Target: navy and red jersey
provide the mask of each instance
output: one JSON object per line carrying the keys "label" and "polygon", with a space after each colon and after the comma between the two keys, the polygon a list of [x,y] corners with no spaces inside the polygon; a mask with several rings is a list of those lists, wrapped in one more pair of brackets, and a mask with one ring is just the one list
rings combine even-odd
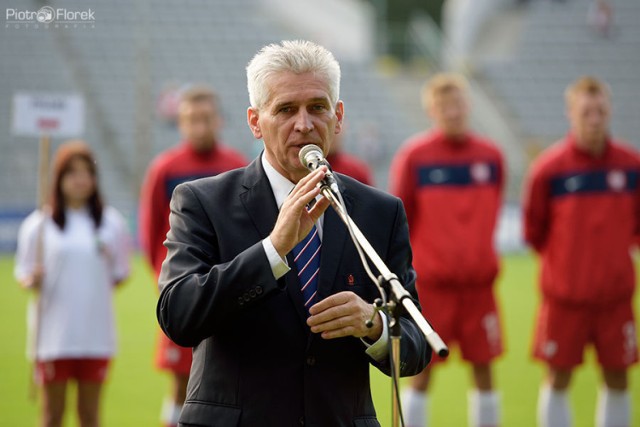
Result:
{"label": "navy and red jersey", "polygon": [[371,172],[368,166],[365,162],[354,156],[340,151],[339,153],[329,154],[326,158],[330,165],[331,165],[332,171],[347,175],[367,185],[373,186],[373,181]]}
{"label": "navy and red jersey", "polygon": [[500,207],[504,183],[503,158],[499,149],[490,141],[469,133],[453,139],[436,130],[416,135],[405,142],[394,158],[391,168],[391,192],[401,198],[406,209],[419,286],[436,287],[443,289],[468,289],[490,287],[498,274],[498,262],[494,247],[494,231]]}
{"label": "navy and red jersey", "polygon": [[527,179],[523,204],[524,224],[524,238],[541,256],[540,285],[544,296],[558,301],[576,304],[605,304],[631,297],[635,286],[635,280],[630,251],[636,241],[640,227],[640,191],[639,187],[640,157],[636,151],[608,140],[601,156],[593,156],[579,148],[572,135],[546,150],[532,165]]}
{"label": "navy and red jersey", "polygon": [[244,156],[236,150],[217,144],[212,150],[205,152],[197,152],[187,141],[182,143],[159,154],[151,163],[146,174],[141,191],[139,211],[139,234],[141,247],[149,263],[158,276],[166,254],[166,249],[163,244],[169,229],[170,202],[173,190],[181,183],[199,178],[216,175],[229,170],[245,166],[247,162]]}

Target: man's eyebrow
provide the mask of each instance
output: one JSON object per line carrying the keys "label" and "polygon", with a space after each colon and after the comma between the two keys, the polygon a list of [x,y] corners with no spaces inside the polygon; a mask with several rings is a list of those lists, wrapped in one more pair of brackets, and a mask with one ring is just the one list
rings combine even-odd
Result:
{"label": "man's eyebrow", "polygon": [[317,98],[312,98],[311,97],[310,102],[314,103],[321,102],[329,104],[329,99],[326,97],[315,97]]}
{"label": "man's eyebrow", "polygon": [[[274,105],[273,108],[274,111],[277,111],[282,108],[294,106],[298,104],[298,102],[294,101],[283,101]],[[315,97],[307,100],[308,101],[305,102],[314,104],[317,103],[323,103],[328,105],[331,101],[326,97]]]}

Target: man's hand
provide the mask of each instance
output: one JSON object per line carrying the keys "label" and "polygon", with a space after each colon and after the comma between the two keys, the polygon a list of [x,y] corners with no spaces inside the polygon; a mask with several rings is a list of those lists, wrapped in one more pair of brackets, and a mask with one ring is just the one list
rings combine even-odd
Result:
{"label": "man's hand", "polygon": [[[311,315],[307,320],[307,324],[311,327],[311,331],[315,333],[321,333],[322,338],[329,339],[350,336],[361,338],[366,338],[372,341],[376,341],[380,338],[383,329],[381,315],[373,316],[375,310],[372,304],[366,302],[355,293],[349,291],[345,291],[330,296],[312,306],[309,310]],[[368,329],[364,323],[373,317],[373,327]]]}
{"label": "man's hand", "polygon": [[285,200],[282,206],[273,230],[270,235],[271,242],[279,255],[283,258],[295,247],[295,245],[304,239],[310,231],[313,225],[329,206],[330,202],[325,198],[321,198],[311,209],[307,210],[307,205],[321,192],[317,185],[324,177],[328,169],[323,166],[299,181]]}

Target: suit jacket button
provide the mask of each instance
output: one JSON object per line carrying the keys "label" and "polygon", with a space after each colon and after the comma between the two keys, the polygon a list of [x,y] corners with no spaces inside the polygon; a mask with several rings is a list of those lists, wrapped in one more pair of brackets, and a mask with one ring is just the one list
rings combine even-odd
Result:
{"label": "suit jacket button", "polygon": [[239,305],[243,305],[244,303],[244,301],[242,297],[238,297],[238,303]]}
{"label": "suit jacket button", "polygon": [[263,290],[262,286],[256,286],[255,289],[255,291],[257,295],[261,295],[263,291]]}
{"label": "suit jacket button", "polygon": [[244,293],[243,296],[244,301],[248,302],[249,300],[250,302],[250,297],[248,293]]}
{"label": "suit jacket button", "polygon": [[316,362],[316,360],[314,356],[308,356],[306,360],[307,365],[312,366],[314,366]]}
{"label": "suit jacket button", "polygon": [[252,290],[249,291],[249,295],[251,298],[255,298],[257,295],[256,291],[252,289]]}

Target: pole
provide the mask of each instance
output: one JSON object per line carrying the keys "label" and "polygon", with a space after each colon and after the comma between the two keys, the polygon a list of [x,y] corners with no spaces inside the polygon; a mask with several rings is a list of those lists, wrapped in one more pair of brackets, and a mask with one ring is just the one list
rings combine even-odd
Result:
{"label": "pole", "polygon": [[[46,206],[48,193],[49,179],[50,149],[50,135],[44,134],[40,137],[39,150],[38,180],[37,199],[37,204],[38,208],[41,212],[42,220],[37,232],[35,254],[36,257],[35,262],[36,268],[42,270],[44,262],[44,256],[46,213]],[[31,362],[30,377],[28,395],[30,400],[35,401],[37,396],[37,386],[35,377],[37,362],[37,352],[39,341],[40,328],[42,305],[42,298],[41,289],[35,288],[34,293],[36,309],[34,323],[29,345],[29,354],[32,358]],[[39,286],[43,286],[40,282]]]}
{"label": "pole", "polygon": [[[39,149],[38,185],[37,205],[39,210],[44,213],[46,203],[47,203],[49,175],[50,151],[50,136],[45,134],[41,136],[40,140]],[[41,265],[43,258],[43,250],[44,226],[42,225],[39,230],[36,251],[36,264]]]}
{"label": "pole", "polygon": [[393,316],[391,322],[392,320],[391,332],[392,362],[395,370],[393,370],[395,378],[392,378],[392,427],[400,427],[400,403],[398,399],[399,393],[399,386],[398,382],[400,375],[400,340],[401,338],[399,329],[400,329],[398,320]]}

